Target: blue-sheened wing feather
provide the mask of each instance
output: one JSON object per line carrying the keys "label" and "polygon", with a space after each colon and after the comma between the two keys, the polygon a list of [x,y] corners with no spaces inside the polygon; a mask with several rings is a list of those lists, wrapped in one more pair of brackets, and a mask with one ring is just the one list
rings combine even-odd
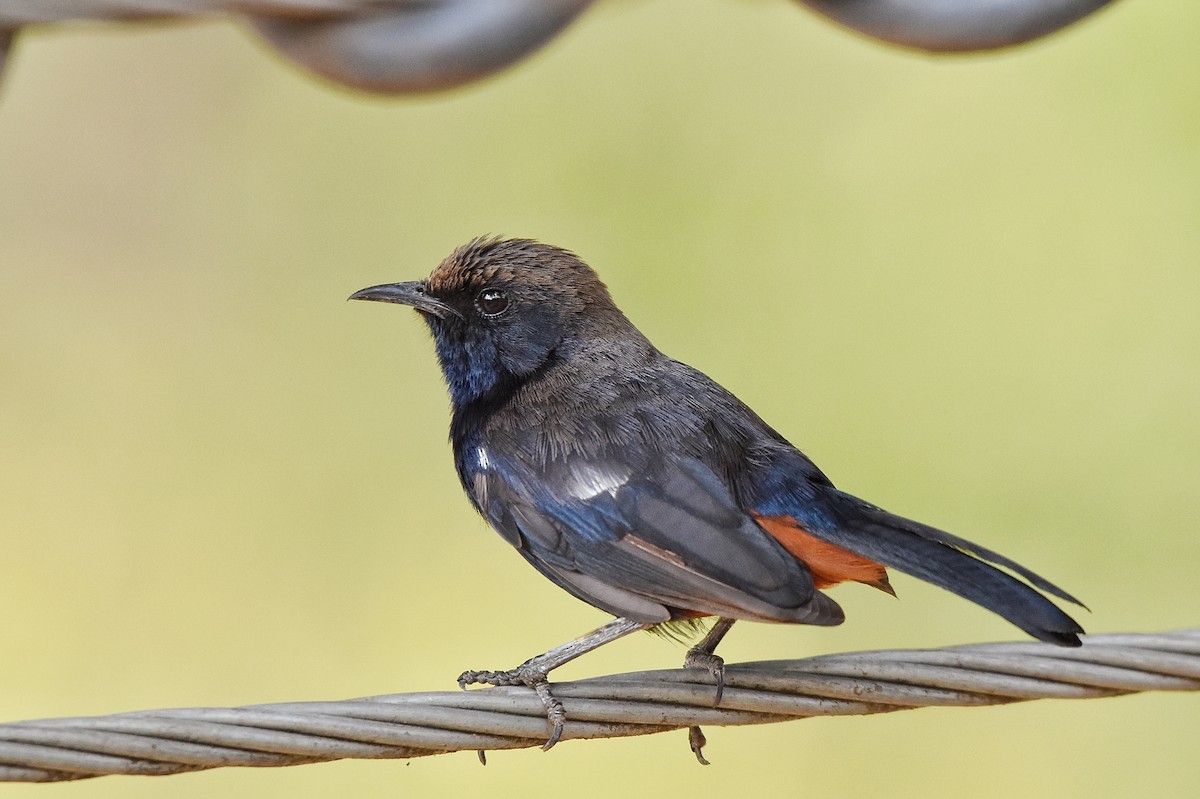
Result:
{"label": "blue-sheened wing feather", "polygon": [[573,456],[538,467],[537,473],[518,461],[491,455],[485,467],[474,469],[469,486],[483,514],[542,573],[578,597],[614,613],[646,621],[661,621],[693,614],[824,624],[839,624],[843,615],[835,603],[815,591],[810,573],[738,507],[730,491],[711,469],[696,459],[650,455],[635,465],[616,455],[596,457]]}

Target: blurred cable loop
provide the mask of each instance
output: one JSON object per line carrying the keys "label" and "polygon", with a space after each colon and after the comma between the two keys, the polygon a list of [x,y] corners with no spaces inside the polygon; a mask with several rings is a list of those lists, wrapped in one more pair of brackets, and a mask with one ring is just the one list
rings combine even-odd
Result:
{"label": "blurred cable loop", "polygon": [[967,52],[997,49],[1020,44],[1045,36],[1084,18],[1109,4],[1113,0],[796,0],[801,4],[846,27],[873,38],[905,47],[932,52]]}
{"label": "blurred cable loop", "polygon": [[[0,70],[14,33],[19,27],[77,20],[141,20],[229,14],[245,17],[273,46],[304,67],[331,81],[370,92],[396,94],[443,90],[485,77],[523,58],[551,40],[595,0],[0,0]],[[819,14],[867,36],[901,46],[936,52],[967,52],[1005,47],[1037,39],[1091,14],[1113,0],[795,0]]]}
{"label": "blurred cable loop", "polygon": [[[556,684],[554,694],[564,702],[568,717],[564,740],[644,735],[691,727],[689,739],[698,749],[704,738],[697,725],[739,725],[773,723],[799,718],[875,714],[921,707],[975,707],[1046,698],[1073,699],[1106,697],[1143,691],[1200,691],[1200,628],[1156,634],[1089,635],[1077,650],[1036,642],[971,645],[933,650],[892,650],[829,655],[805,659],[727,665],[724,697],[717,708],[712,677],[703,669],[680,669],[627,674]],[[195,708],[133,712],[101,717],[51,719],[0,724],[0,782],[49,782],[119,774],[164,775],[229,766],[286,766],[348,758],[407,758],[465,750],[483,751],[541,746],[550,731],[541,700],[527,687],[504,687],[458,692],[396,694],[343,701],[286,703],[234,708]]]}

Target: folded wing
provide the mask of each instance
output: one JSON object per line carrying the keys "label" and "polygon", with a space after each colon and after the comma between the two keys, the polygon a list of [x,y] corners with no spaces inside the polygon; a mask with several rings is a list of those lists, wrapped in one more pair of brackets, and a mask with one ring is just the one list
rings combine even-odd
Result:
{"label": "folded wing", "polygon": [[494,457],[472,479],[473,494],[485,517],[541,572],[574,595],[612,613],[648,623],[708,615],[754,620],[833,625],[844,620],[840,607],[815,589],[811,573],[759,527],[712,470],[698,460],[643,453],[638,464],[613,455],[552,461],[534,475],[520,463]]}

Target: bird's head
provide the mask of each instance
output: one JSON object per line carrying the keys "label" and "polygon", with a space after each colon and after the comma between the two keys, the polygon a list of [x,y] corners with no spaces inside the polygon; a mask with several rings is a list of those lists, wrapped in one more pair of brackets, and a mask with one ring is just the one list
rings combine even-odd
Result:
{"label": "bird's head", "polygon": [[601,338],[642,337],[614,305],[604,284],[587,264],[566,250],[525,239],[479,238],[453,251],[426,280],[373,286],[354,293],[350,298],[408,305],[420,312],[433,333],[440,362],[456,409],[495,392],[519,384],[558,359],[568,358]]}

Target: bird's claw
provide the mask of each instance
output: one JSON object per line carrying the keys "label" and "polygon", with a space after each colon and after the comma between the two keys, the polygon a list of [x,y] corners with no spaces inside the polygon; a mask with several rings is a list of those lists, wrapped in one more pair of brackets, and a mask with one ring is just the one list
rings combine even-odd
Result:
{"label": "bird's claw", "polygon": [[561,701],[552,695],[547,679],[543,673],[540,681],[526,683],[533,688],[541,700],[546,710],[547,718],[552,727],[552,731],[550,737],[542,747],[543,751],[549,751],[560,739],[564,730],[566,715],[565,709]]}
{"label": "bird's claw", "polygon": [[498,686],[525,685],[533,689],[545,707],[547,719],[552,728],[550,736],[542,748],[547,752],[561,739],[565,726],[566,714],[564,706],[551,692],[546,671],[531,666],[527,663],[507,671],[464,671],[458,678],[458,685],[465,691],[468,685],[480,684]]}
{"label": "bird's claw", "polygon": [[691,726],[689,729],[689,745],[692,751],[701,765],[710,765],[710,762],[703,755],[702,748],[707,744],[707,740],[699,726]]}
{"label": "bird's claw", "polygon": [[707,670],[715,680],[716,688],[714,706],[719,705],[722,699],[725,684],[724,673],[724,659],[717,655],[694,647],[688,650],[684,663],[684,668],[701,669]]}

